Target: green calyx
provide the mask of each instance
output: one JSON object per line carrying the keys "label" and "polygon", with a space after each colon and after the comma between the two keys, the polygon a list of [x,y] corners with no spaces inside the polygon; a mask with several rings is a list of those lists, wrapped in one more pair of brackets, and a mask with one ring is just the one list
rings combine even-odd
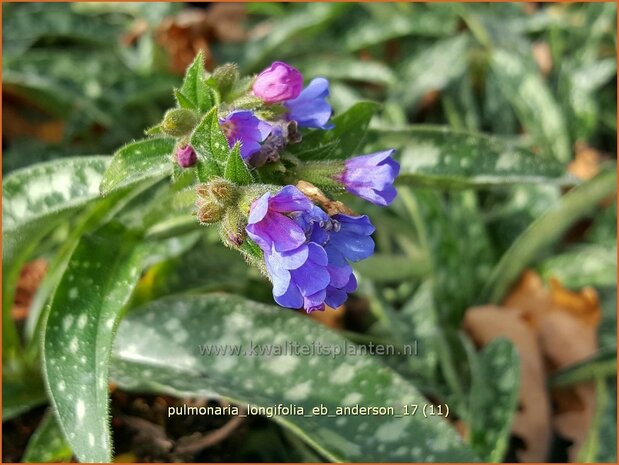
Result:
{"label": "green calyx", "polygon": [[294,182],[301,180],[309,182],[322,190],[330,192],[340,192],[344,190],[343,186],[338,179],[338,175],[344,170],[344,162],[335,160],[333,161],[322,161],[299,163],[294,169]]}
{"label": "green calyx", "polygon": [[183,108],[177,108],[167,111],[161,124],[161,130],[165,133],[172,136],[177,137],[188,135],[194,128],[198,122],[196,114],[191,110]]}
{"label": "green calyx", "polygon": [[239,195],[238,186],[231,182],[221,178],[216,178],[206,183],[197,186],[196,191],[197,196],[196,205],[198,209],[197,214],[198,220],[204,224],[212,224],[221,221],[224,217],[227,211],[235,208]]}
{"label": "green calyx", "polygon": [[240,76],[238,66],[234,63],[227,63],[216,68],[212,73],[211,77],[216,83],[221,96],[225,99],[237,82]]}

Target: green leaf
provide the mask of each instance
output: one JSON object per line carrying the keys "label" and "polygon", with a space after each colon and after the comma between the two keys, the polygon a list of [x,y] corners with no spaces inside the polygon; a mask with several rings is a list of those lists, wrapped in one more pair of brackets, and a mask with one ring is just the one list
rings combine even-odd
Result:
{"label": "green leaf", "polygon": [[42,38],[51,39],[61,39],[71,44],[94,47],[105,46],[115,42],[123,29],[123,21],[111,21],[105,17],[91,15],[77,14],[72,5],[60,3],[43,8],[39,5],[33,4],[26,4],[12,5],[4,11],[3,25],[5,30],[6,43],[4,45],[4,51],[7,55],[12,54],[19,55],[31,45]]}
{"label": "green leaf", "polygon": [[451,130],[447,128],[427,126],[413,126],[400,130],[371,130],[372,147],[377,149],[386,146],[398,149],[401,168],[397,183],[419,187],[429,187],[445,189],[476,187],[502,186],[521,183],[549,183],[566,184],[575,183],[575,179],[567,176],[563,164],[551,159],[542,158],[525,149],[498,137]]}
{"label": "green leaf", "polygon": [[306,62],[299,63],[298,67],[303,71],[304,75],[309,76],[321,76],[328,79],[347,80],[375,83],[381,85],[391,85],[396,82],[396,76],[389,67],[378,61],[371,61],[339,56],[326,55],[322,56],[314,56]]}
{"label": "green leaf", "polygon": [[134,235],[116,223],[110,223],[94,233],[83,236],[73,254],[49,306],[42,344],[43,368],[46,384],[62,430],[79,460],[86,462],[109,462],[111,458],[108,394],[108,366],[114,330],[123,307],[126,303],[140,275],[141,260],[144,248],[136,243]]}
{"label": "green leaf", "polygon": [[16,281],[22,265],[34,249],[36,243],[70,215],[99,197],[99,185],[110,158],[98,156],[65,159],[39,164],[12,172],[3,182],[3,206],[2,257],[3,267],[2,280],[3,298],[2,302],[3,322],[3,358],[18,350],[19,344],[10,312],[13,303]]}
{"label": "green leaf", "polygon": [[599,202],[606,198],[614,195],[617,187],[616,171],[608,170],[601,173],[592,179],[574,189],[564,196],[556,207],[550,209],[530,225],[518,238],[506,252],[494,269],[482,293],[486,301],[499,302],[509,287],[520,274],[541,252],[545,251],[561,237],[575,221],[595,210]]}
{"label": "green leaf", "polygon": [[492,54],[491,69],[497,79],[497,83],[507,99],[511,102],[521,123],[539,145],[545,155],[553,157],[562,162],[567,162],[573,157],[566,125],[563,115],[559,106],[542,78],[538,69],[533,61],[514,51],[497,48]]}
{"label": "green leaf", "polygon": [[3,367],[2,386],[2,422],[8,421],[35,407],[47,403],[47,397],[42,379],[40,373],[26,368],[24,364],[12,364],[12,369],[6,366],[9,365],[5,362]]}
{"label": "green leaf", "polygon": [[360,274],[376,282],[400,282],[427,275],[431,269],[431,263],[429,258],[420,254],[416,257],[406,257],[398,255],[385,254],[377,253],[367,259],[355,264],[354,267]]}
{"label": "green leaf", "polygon": [[[266,355],[229,356],[201,355],[201,349],[240,344],[240,351],[273,343],[283,350],[286,343],[308,345],[319,343],[324,347],[344,349],[344,338],[297,313],[227,295],[170,296],[130,312],[120,325],[114,350],[113,379],[125,389],[165,393],[180,396],[208,397],[219,395],[241,405],[268,406],[291,403],[303,408],[306,416],[322,403],[333,416],[338,406],[392,406],[402,413],[405,404],[418,404],[421,408],[427,402],[412,385],[368,355],[344,355],[337,357],[314,354],[301,356],[290,352],[282,356]],[[470,461],[476,459],[445,419],[435,416],[425,418],[420,409],[416,415],[403,417],[346,415],[335,418],[318,415],[307,417],[300,415],[274,416],[273,420],[290,429],[328,459],[334,461]]]}
{"label": "green leaf", "polygon": [[617,75],[617,63],[613,57],[600,60],[590,60],[584,63],[576,63],[569,61],[562,63],[559,87],[560,92],[559,96],[567,114],[570,131],[574,140],[589,140],[601,119],[600,99],[600,88]]}
{"label": "green leaf", "polygon": [[173,138],[163,138],[157,137],[129,143],[117,151],[112,158],[112,162],[105,174],[101,183],[101,194],[106,195],[115,190],[132,186],[146,179],[153,179],[170,175],[172,168],[171,156],[176,142]]}
{"label": "green leaf", "polygon": [[441,40],[428,47],[423,48],[402,65],[398,82],[392,89],[389,99],[406,108],[415,108],[420,102],[422,97],[431,91],[443,89],[455,78],[463,74],[467,64],[467,49],[470,43],[469,36],[464,33],[456,36]]}
{"label": "green leaf", "polygon": [[198,176],[201,182],[206,182],[213,176],[221,175],[223,171],[223,167],[228,160],[230,153],[228,142],[220,126],[217,112],[217,108],[214,108],[206,114],[192,133],[190,142],[198,156]]}
{"label": "green leaf", "polygon": [[174,93],[174,94],[177,104],[180,108],[190,109],[191,110],[195,110],[197,109],[194,103],[179,90],[175,88]]}
{"label": "green leaf", "polygon": [[301,40],[305,43],[313,37],[326,29],[332,22],[341,17],[352,5],[341,3],[307,3],[290,14],[284,16],[280,19],[275,21],[270,28],[270,33],[265,36],[264,40],[257,42],[249,42],[245,50],[245,57],[243,61],[248,69],[254,70],[258,67],[263,65],[274,56],[282,56],[281,52],[284,47],[289,47]]}
{"label": "green leaf", "polygon": [[[225,291],[232,293],[243,292],[248,282],[250,269],[237,252],[225,247],[220,242],[202,247],[194,247],[179,257],[170,259],[148,269],[145,275],[136,288],[132,302],[132,307],[152,300],[173,294],[184,292],[193,292],[197,289],[203,292]],[[225,269],[225,273],[220,272]]]}
{"label": "green leaf", "polygon": [[148,187],[148,182],[130,191],[120,190],[88,206],[75,220],[70,231],[48,262],[48,270],[39,285],[30,304],[27,321],[24,330],[24,335],[27,342],[27,354],[30,359],[38,359],[43,322],[41,317],[44,313],[44,309],[63,275],[74,250],[83,234],[87,232],[91,232],[110,220],[119,211],[135,196]]}
{"label": "green leaf", "polygon": [[581,288],[585,286],[604,287],[616,286],[617,280],[617,252],[616,245],[603,246],[595,244],[588,244],[575,247],[562,254],[552,256],[540,264],[540,272],[543,278],[548,279],[552,277],[557,278],[564,286],[574,289]]}
{"label": "green leaf", "polygon": [[70,445],[66,441],[58,424],[56,419],[51,411],[48,411],[43,418],[28,442],[26,449],[22,458],[22,462],[27,463],[56,462],[69,462],[73,455]]}
{"label": "green leaf", "polygon": [[585,383],[593,380],[597,378],[604,378],[616,375],[617,370],[616,347],[602,348],[594,355],[586,359],[564,368],[553,374],[549,380],[549,386],[553,388],[559,388],[572,386],[576,384]]}
{"label": "green leaf", "polygon": [[224,172],[224,178],[233,182],[239,185],[250,185],[253,181],[253,177],[250,170],[241,156],[240,149],[240,142],[237,141],[229,155],[226,164]]}
{"label": "green leaf", "polygon": [[594,425],[594,434],[596,434],[599,442],[595,459],[590,462],[609,463],[617,463],[617,383],[613,379],[606,381],[605,392],[597,391],[598,395],[602,395],[607,394],[606,402],[600,402],[600,400],[596,400],[596,409],[600,406],[601,418],[599,423]]}
{"label": "green leaf", "polygon": [[478,361],[472,368],[473,374],[470,394],[470,443],[483,460],[490,462],[502,462],[508,447],[511,428],[518,405],[520,382],[520,362],[518,354],[514,347],[509,341],[500,339],[490,342],[479,354]]}
{"label": "green leaf", "polygon": [[5,178],[3,184],[3,230],[12,235],[19,235],[21,229],[41,219],[48,221],[53,217],[65,211],[80,207],[99,196],[98,188],[102,175],[109,163],[111,157],[99,156],[88,156],[63,159],[39,164],[15,171]]}
{"label": "green leaf", "polygon": [[[376,102],[358,102],[346,111],[331,120],[336,127],[328,131],[316,130],[304,135],[302,143],[288,147],[288,150],[295,155],[304,153],[308,150],[313,150],[315,159],[320,159],[326,154],[332,159],[344,159],[356,154],[357,149],[362,146],[370,121],[379,107]],[[330,150],[334,143],[338,144],[335,150]],[[324,152],[319,149],[324,148]]]}
{"label": "green leaf", "polygon": [[392,39],[411,35],[432,37],[450,35],[456,31],[457,19],[448,4],[410,4],[406,3],[375,5],[369,3],[362,6],[372,10],[374,18],[365,18],[355,27],[349,28],[345,36],[346,48],[351,51],[356,51],[382,43]]}
{"label": "green leaf", "polygon": [[[587,435],[580,448],[576,460],[579,463],[595,463],[599,460],[598,458],[600,446],[604,444],[601,437],[602,428],[607,425],[603,425],[604,420],[607,415],[607,411],[613,411],[609,408],[610,400],[607,386],[603,378],[595,378],[595,409],[593,417],[591,421]],[[616,426],[616,412],[614,418],[614,422]],[[616,359],[614,363],[616,365]]]}
{"label": "green leaf", "polygon": [[400,320],[406,324],[402,331],[408,335],[408,341],[415,341],[420,347],[421,356],[410,357],[409,364],[414,373],[428,382],[435,380],[439,354],[437,338],[440,332],[436,310],[432,293],[433,288],[431,280],[425,280],[410,300],[402,306]]}
{"label": "green leaf", "polygon": [[180,90],[174,93],[178,102],[181,107],[186,108],[196,109],[202,112],[206,112],[212,109],[217,103],[217,98],[215,90],[207,84],[206,80],[204,64],[204,55],[201,50],[196,56],[192,64],[188,67]]}
{"label": "green leaf", "polygon": [[432,260],[433,296],[440,324],[444,327],[459,328],[465,311],[478,300],[480,286],[486,281],[494,259],[488,236],[475,193],[471,191],[454,191],[445,196],[434,190],[413,190],[409,188],[400,188],[397,195],[404,204],[412,218],[420,238],[421,246]]}

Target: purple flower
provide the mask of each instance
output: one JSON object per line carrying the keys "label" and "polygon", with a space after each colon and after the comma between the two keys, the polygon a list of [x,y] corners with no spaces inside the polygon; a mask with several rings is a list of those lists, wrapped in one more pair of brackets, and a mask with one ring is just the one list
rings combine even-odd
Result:
{"label": "purple flower", "polygon": [[338,307],[346,301],[348,293],[356,291],[357,282],[349,262],[356,262],[369,257],[374,253],[374,242],[370,235],[376,230],[366,215],[357,217],[341,214],[337,214],[329,217],[325,214],[326,220],[324,216],[319,222],[314,223],[311,233],[310,239],[323,246],[328,258],[327,268],[330,276],[330,281],[325,299],[325,303],[334,308]]}
{"label": "purple flower", "polygon": [[249,236],[263,250],[267,271],[273,283],[273,296],[277,303],[287,308],[304,308],[308,312],[324,309],[326,304],[336,308],[346,301],[348,293],[353,292],[357,285],[350,263],[369,257],[374,252],[374,243],[371,237],[374,227],[366,216],[355,217],[339,214],[330,217],[321,209],[312,203],[300,190],[293,186],[285,186],[277,194],[265,193],[251,204],[246,230]]}
{"label": "purple flower", "polygon": [[348,293],[356,290],[357,282],[349,263],[359,261],[368,257],[374,253],[374,242],[370,235],[376,230],[366,215],[357,217],[341,214],[337,214],[330,217],[314,204],[310,210],[296,215],[295,220],[303,229],[310,242],[320,245],[326,252],[328,259],[327,269],[330,279],[326,290],[325,303],[334,308],[338,307],[346,301]]}
{"label": "purple flower", "polygon": [[358,156],[346,160],[343,171],[335,176],[335,179],[342,183],[347,191],[377,205],[384,206],[389,205],[397,195],[396,189],[393,185],[395,178],[399,175],[400,166],[391,156],[395,150],[390,149],[384,151],[376,152],[371,154]]}
{"label": "purple flower", "polygon": [[228,141],[231,149],[238,140],[241,144],[240,152],[243,159],[246,160],[253,154],[259,151],[261,147],[261,143],[267,138],[271,131],[271,126],[258,118],[249,110],[232,111],[226,118],[220,120],[221,127]]}
{"label": "purple flower", "polygon": [[288,118],[297,122],[300,127],[327,129],[333,128],[333,124],[327,124],[332,113],[332,109],[326,99],[329,95],[329,83],[327,79],[320,77],[312,80],[306,88],[301,92],[299,96],[284,103],[288,110]]}
{"label": "purple flower", "polygon": [[265,253],[265,260],[268,272],[273,282],[273,295],[275,300],[279,305],[290,308],[304,308],[309,313],[316,310],[323,310],[330,280],[330,275],[327,268],[328,258],[324,249],[315,243],[310,242],[302,245],[293,251],[280,253],[273,250],[269,253]]}
{"label": "purple flower", "polygon": [[293,186],[285,186],[277,194],[265,193],[253,202],[250,209],[246,230],[249,237],[264,251],[266,267],[273,284],[273,295],[276,302],[283,306],[291,308],[305,308],[308,312],[324,308],[324,301],[326,297],[326,289],[330,282],[330,275],[327,269],[328,259],[326,252],[321,246],[307,241],[306,231],[293,219],[316,208],[300,190]]}
{"label": "purple flower", "polygon": [[253,85],[253,93],[267,103],[277,103],[296,98],[301,92],[303,85],[303,78],[300,72],[295,68],[283,62],[276,61],[258,75]]}
{"label": "purple flower", "polygon": [[176,152],[176,158],[179,165],[183,168],[188,168],[194,166],[197,162],[197,156],[194,150],[191,145],[186,145],[186,146],[178,148]]}
{"label": "purple flower", "polygon": [[273,251],[280,252],[286,252],[294,250],[307,242],[304,230],[289,216],[294,213],[307,212],[312,209],[313,204],[300,190],[293,186],[284,186],[275,196],[268,191],[252,203],[249,214],[246,230],[250,238],[268,255]]}

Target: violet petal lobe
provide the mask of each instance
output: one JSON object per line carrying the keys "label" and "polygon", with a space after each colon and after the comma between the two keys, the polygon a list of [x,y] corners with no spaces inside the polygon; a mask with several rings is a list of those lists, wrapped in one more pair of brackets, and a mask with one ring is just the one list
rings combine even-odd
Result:
{"label": "violet petal lobe", "polygon": [[288,119],[296,121],[300,127],[327,129],[334,127],[328,123],[332,113],[332,109],[330,105],[326,100],[329,95],[329,83],[327,79],[323,78],[314,78],[300,94],[297,98],[289,100],[284,104],[288,110]]}
{"label": "violet petal lobe", "polygon": [[351,158],[346,161],[343,171],[334,177],[345,187],[345,189],[349,192],[373,203],[381,206],[385,206],[391,203],[396,195],[396,191],[393,185],[400,170],[400,165],[392,157],[395,150],[391,149],[383,151]]}

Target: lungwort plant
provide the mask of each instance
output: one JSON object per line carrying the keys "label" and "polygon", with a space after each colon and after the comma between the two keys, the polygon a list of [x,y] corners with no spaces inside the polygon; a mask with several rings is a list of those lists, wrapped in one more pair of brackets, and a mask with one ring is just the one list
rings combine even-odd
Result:
{"label": "lungwort plant", "polygon": [[[465,306],[479,299],[497,301],[535,254],[615,189],[615,176],[608,170],[572,192],[534,226],[548,234],[527,230],[495,267],[479,240],[471,250],[458,250],[461,260],[457,266],[447,260],[447,251],[462,244],[444,225],[456,221],[461,235],[468,237],[481,224],[473,191],[457,189],[543,183],[561,187],[576,184],[556,158],[538,156],[519,145],[494,137],[432,128],[368,131],[377,103],[361,101],[334,116],[329,101],[329,80],[319,76],[307,81],[295,67],[276,61],[256,76],[242,77],[236,65],[224,65],[207,74],[199,54],[174,93],[176,103],[142,140],[131,142],[111,156],[65,158],[17,170],[3,184],[3,413],[6,420],[49,400],[52,408],[28,446],[27,459],[39,461],[76,458],[87,463],[112,461],[109,382],[126,390],[182,397],[222,398],[240,405],[269,406],[292,403],[309,413],[316,406],[360,405],[394,407],[399,416],[372,416],[280,415],[273,418],[297,446],[296,461],[448,461],[499,460],[505,451],[517,400],[518,358],[511,344],[497,340],[478,355],[456,335],[463,307],[456,316],[447,300],[460,298]],[[359,285],[365,288],[381,335],[399,344],[416,337],[430,349],[425,359],[377,358],[364,355],[267,357],[207,357],[200,353],[199,344],[320,344],[336,347],[363,336],[333,331],[302,315],[342,306]],[[486,289],[454,288],[446,275],[424,282],[401,312],[394,312],[353,267],[378,282],[423,275],[442,260],[452,273],[487,283]],[[50,256],[48,270],[32,302],[25,327],[18,329],[9,315],[23,263],[35,256]],[[470,440],[463,441],[442,414],[402,414],[430,403],[424,395],[449,403],[454,415],[471,422]],[[436,191],[424,190],[414,197],[408,187],[401,188],[398,210],[394,215],[378,210],[396,200],[396,185],[455,189],[451,216]],[[492,377],[501,381],[482,399],[466,389],[464,379],[480,385]],[[384,253],[397,244],[414,256],[374,255],[376,236]],[[398,154],[403,139],[419,149],[414,153]],[[411,237],[436,253],[433,258],[419,252]],[[416,322],[413,336],[405,334],[405,317]],[[421,216],[434,218],[435,229],[427,230]],[[404,236],[380,233],[383,223]],[[269,282],[271,296],[264,296],[264,282]]]}

